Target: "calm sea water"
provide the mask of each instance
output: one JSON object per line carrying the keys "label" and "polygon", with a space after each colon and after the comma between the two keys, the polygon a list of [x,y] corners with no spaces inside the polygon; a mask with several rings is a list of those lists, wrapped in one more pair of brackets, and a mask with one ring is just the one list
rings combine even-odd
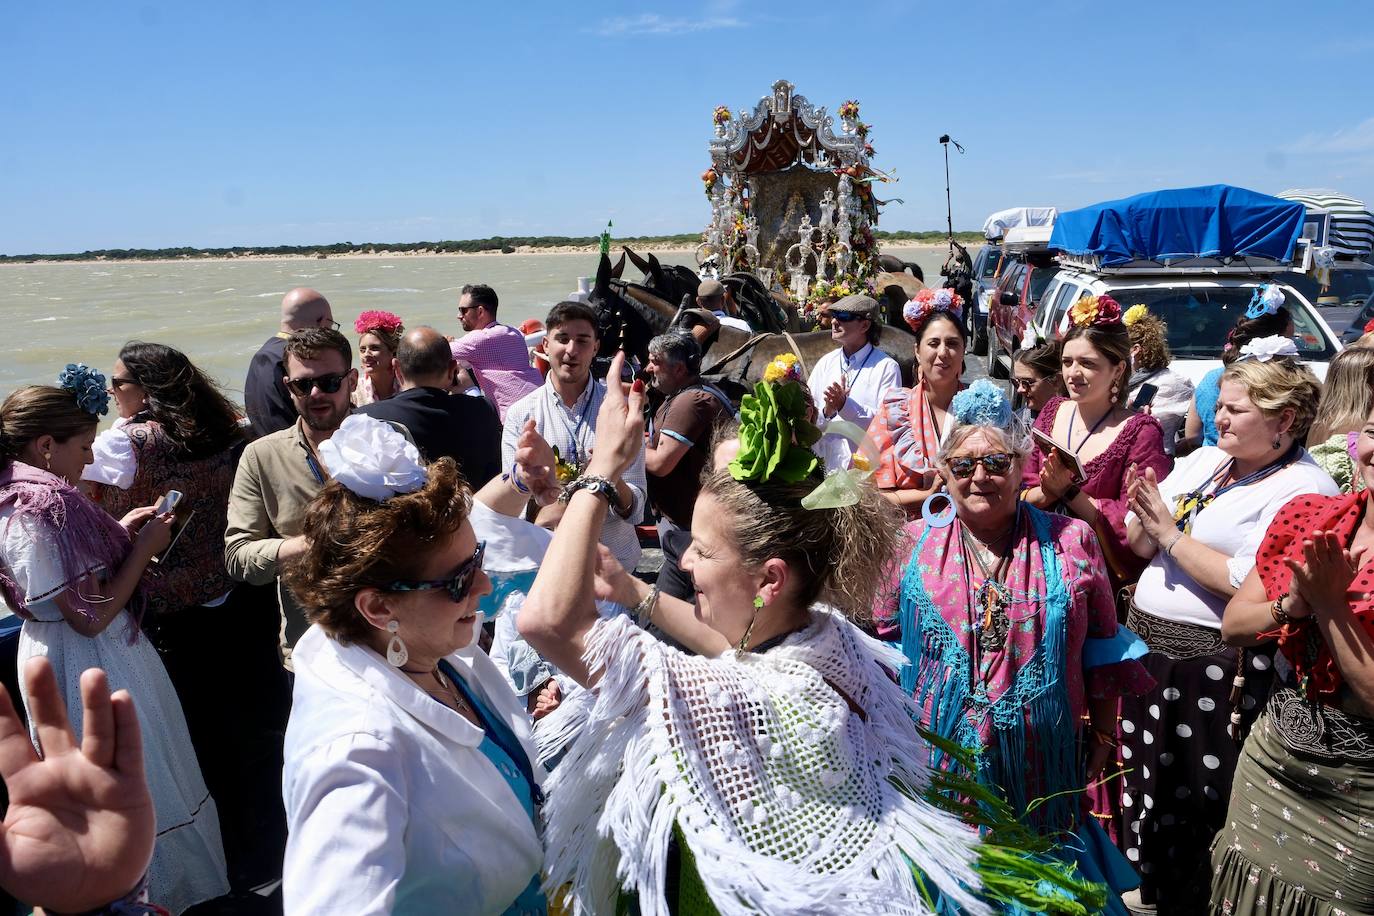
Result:
{"label": "calm sea water", "polygon": [[[84,362],[108,373],[123,342],[134,339],[164,343],[184,351],[237,401],[250,357],[277,329],[280,299],[293,286],[311,286],[324,293],[350,339],[353,319],[366,309],[385,309],[400,315],[410,327],[427,323],[450,335],[462,333],[455,314],[459,289],[466,283],[489,283],[501,296],[500,319],[514,326],[527,317],[544,318],[549,307],[575,289],[577,277],[595,274],[596,255],[581,253],[491,255],[123,264],[108,263],[0,265],[0,308],[10,340],[0,364],[0,397],[25,384],[51,383],[66,362]],[[941,251],[886,249],[921,266],[933,278],[942,259]],[[689,254],[661,257],[665,263],[691,263]],[[626,279],[639,279],[638,271],[627,266]]]}

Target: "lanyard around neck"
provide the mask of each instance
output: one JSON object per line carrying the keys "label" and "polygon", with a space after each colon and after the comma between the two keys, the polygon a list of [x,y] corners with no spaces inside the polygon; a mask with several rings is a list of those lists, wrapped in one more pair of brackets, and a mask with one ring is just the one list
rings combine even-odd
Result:
{"label": "lanyard around neck", "polygon": [[[572,454],[572,464],[580,468],[580,451],[579,438],[581,431],[586,424],[589,414],[595,400],[595,382],[588,378],[587,401],[579,415],[575,426],[569,423],[563,415],[562,410],[558,411],[559,420],[569,437]],[[556,399],[558,408],[563,408],[561,397],[555,389],[553,392]]]}
{"label": "lanyard around neck", "polygon": [[1190,533],[1195,517],[1211,503],[1231,490],[1261,481],[1296,460],[1302,447],[1295,441],[1288,451],[1280,458],[1242,478],[1219,488],[1219,483],[1228,476],[1235,462],[1234,458],[1229,459],[1221,465],[1202,486],[1178,497],[1175,518],[1176,528],[1185,533]]}
{"label": "lanyard around neck", "polygon": [[872,356],[876,349],[872,344],[866,344],[868,351],[860,362],[851,379],[849,372],[849,367],[852,360],[845,359],[842,368],[842,374],[844,381],[845,389],[851,389],[856,384],[862,372],[868,365],[868,361]]}
{"label": "lanyard around neck", "polygon": [[[1110,407],[1089,430],[1086,436],[1072,452],[1076,457],[1081,450],[1091,438],[1102,426],[1111,415],[1113,411]],[[1067,440],[1070,445],[1072,444],[1074,421],[1076,417],[1081,416],[1079,406],[1075,402],[1073,412],[1070,417],[1067,435]]]}

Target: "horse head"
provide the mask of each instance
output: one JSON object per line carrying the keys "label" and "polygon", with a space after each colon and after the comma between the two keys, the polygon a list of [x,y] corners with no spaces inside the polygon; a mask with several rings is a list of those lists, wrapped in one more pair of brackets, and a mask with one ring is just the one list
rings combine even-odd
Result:
{"label": "horse head", "polygon": [[597,360],[602,375],[615,351],[623,349],[628,355],[638,358],[642,364],[647,360],[648,340],[667,329],[676,311],[674,307],[646,288],[613,278],[614,271],[606,255],[602,255],[595,283],[588,303],[597,313],[597,330],[600,342]]}

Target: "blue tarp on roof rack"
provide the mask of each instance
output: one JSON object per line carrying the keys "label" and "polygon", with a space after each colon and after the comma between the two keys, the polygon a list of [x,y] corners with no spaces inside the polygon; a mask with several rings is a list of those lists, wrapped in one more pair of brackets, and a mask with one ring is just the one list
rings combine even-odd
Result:
{"label": "blue tarp on roof rack", "polygon": [[1070,254],[1095,256],[1104,268],[1140,260],[1161,262],[1181,259],[1252,257],[1285,262],[1291,260],[1304,223],[1305,209],[1301,203],[1226,185],[1156,191],[1060,213],[1053,230],[1049,246]]}

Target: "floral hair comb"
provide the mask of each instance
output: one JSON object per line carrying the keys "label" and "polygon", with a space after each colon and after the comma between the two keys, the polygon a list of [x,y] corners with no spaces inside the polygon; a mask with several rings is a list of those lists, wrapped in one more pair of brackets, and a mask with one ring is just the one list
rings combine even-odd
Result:
{"label": "floral hair comb", "polygon": [[95,416],[108,414],[109,395],[106,389],[105,377],[99,372],[81,363],[68,364],[59,375],[56,382],[58,386],[73,393],[80,408]]}
{"label": "floral hair comb", "polygon": [[903,317],[909,326],[914,330],[934,312],[941,311],[949,313],[958,321],[962,316],[963,299],[953,290],[946,288],[934,289],[922,289],[906,303],[903,309]]}
{"label": "floral hair comb", "polygon": [[1118,302],[1108,295],[1099,296],[1087,295],[1079,299],[1070,310],[1069,315],[1071,322],[1076,326],[1083,327],[1093,325],[1101,325],[1118,324],[1122,322],[1122,311]]}

